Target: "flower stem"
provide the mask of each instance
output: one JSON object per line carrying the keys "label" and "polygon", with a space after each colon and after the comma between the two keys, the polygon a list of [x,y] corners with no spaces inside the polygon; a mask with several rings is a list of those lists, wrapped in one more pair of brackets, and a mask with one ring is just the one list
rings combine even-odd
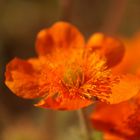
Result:
{"label": "flower stem", "polygon": [[81,131],[82,136],[86,139],[84,140],[92,140],[90,131],[90,127],[87,121],[86,115],[83,109],[81,109],[77,111],[79,119],[79,120]]}

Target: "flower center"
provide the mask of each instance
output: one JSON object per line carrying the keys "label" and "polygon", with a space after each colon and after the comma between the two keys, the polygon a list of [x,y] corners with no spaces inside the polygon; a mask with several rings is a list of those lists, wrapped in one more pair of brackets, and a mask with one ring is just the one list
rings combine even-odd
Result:
{"label": "flower center", "polygon": [[63,80],[64,84],[65,84],[69,87],[74,87],[72,86],[79,87],[80,87],[84,80],[84,76],[81,68],[79,67],[77,68],[68,68],[65,72],[63,76]]}

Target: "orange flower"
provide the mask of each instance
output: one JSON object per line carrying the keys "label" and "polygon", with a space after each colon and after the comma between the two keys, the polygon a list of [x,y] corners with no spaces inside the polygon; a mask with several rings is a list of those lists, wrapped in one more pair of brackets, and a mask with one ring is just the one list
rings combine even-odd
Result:
{"label": "orange flower", "polygon": [[[50,28],[40,31],[37,37],[36,44],[36,49],[38,56],[37,58],[33,58],[26,60],[22,60],[18,58],[13,59],[6,67],[6,85],[18,96],[29,99],[38,98],[42,99],[35,105],[40,107],[47,108],[63,110],[72,110],[77,109],[88,106],[96,101],[102,101],[110,103],[118,103],[122,101],[126,100],[136,95],[139,89],[139,81],[133,76],[118,76],[116,77],[111,74],[111,71],[108,67],[114,66],[116,64],[121,60],[124,52],[124,46],[119,41],[101,34],[97,34],[93,35],[86,45],[82,34],[72,25],[68,23],[62,22],[58,22]],[[98,40],[98,36],[103,36],[103,39]],[[127,89],[131,86],[131,90]],[[96,44],[98,41],[98,45]]]}
{"label": "orange flower", "polygon": [[[138,140],[140,137],[140,109],[139,111],[140,105],[140,94],[137,95],[137,96],[132,99],[128,101],[123,102],[115,105],[108,105],[104,103],[102,103],[98,104],[94,110],[94,111],[91,116],[91,119],[94,127],[102,131],[106,134],[107,133],[111,135],[113,135],[121,139],[121,138],[125,140]],[[117,140],[117,138],[115,139]]]}

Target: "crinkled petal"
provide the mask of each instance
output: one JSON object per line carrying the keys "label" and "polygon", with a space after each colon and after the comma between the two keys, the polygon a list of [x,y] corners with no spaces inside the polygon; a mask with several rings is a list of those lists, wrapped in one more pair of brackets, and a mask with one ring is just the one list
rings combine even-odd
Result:
{"label": "crinkled petal", "polygon": [[135,112],[135,104],[132,102],[130,102],[126,101],[128,102],[123,102],[119,104],[109,105],[110,104],[101,103],[97,104],[97,105],[90,117],[94,128],[95,128],[104,132],[111,133],[111,134],[115,134],[122,137],[127,137],[133,134],[132,130],[130,130],[127,126],[127,122],[129,118],[129,116]]}
{"label": "crinkled petal", "polygon": [[51,28],[42,30],[39,33],[36,40],[36,49],[37,53],[41,56],[43,56],[51,52],[55,49],[60,48],[68,49],[69,48],[79,48],[84,47],[84,39],[82,34],[78,31],[76,27],[68,23],[64,22],[56,22]]}
{"label": "crinkled petal", "polygon": [[34,69],[33,68],[31,64],[26,61],[16,58],[15,58],[7,64],[6,69],[5,78],[6,76],[5,84],[12,90],[14,94],[23,98],[29,98],[27,99],[39,97],[40,96],[38,83],[37,76]]}
{"label": "crinkled petal", "polygon": [[107,59],[107,63],[108,67],[111,67],[119,63],[122,59],[124,55],[125,50],[124,47],[123,43],[119,40],[108,36],[103,35],[105,34],[100,33],[96,33],[95,35],[94,33],[88,41],[87,44],[86,48],[87,46],[87,53],[89,54],[95,51],[99,51],[100,54]]}
{"label": "crinkled petal", "polygon": [[106,133],[110,133],[111,135],[115,135],[119,137],[121,137],[127,140],[136,140],[140,135],[140,124],[139,126],[140,118],[140,109],[139,111],[140,103],[140,93],[138,93],[137,96],[134,97],[130,100],[117,104],[113,104],[113,105],[102,103],[98,103],[90,117],[93,125],[93,127]]}
{"label": "crinkled petal", "polygon": [[31,58],[26,61],[29,63],[30,63],[35,71],[40,73],[48,63],[45,62],[47,61],[46,58],[42,57],[38,57],[40,58]]}
{"label": "crinkled petal", "polygon": [[[63,96],[62,94],[60,95],[57,93],[52,96],[47,97],[43,99],[37,104],[36,105],[36,106],[44,108],[48,108],[56,110],[76,110],[87,106],[93,103],[93,101],[88,100],[77,95],[78,96],[69,96],[71,95]],[[67,92],[66,94],[68,94]]]}
{"label": "crinkled petal", "polygon": [[137,95],[140,90],[140,80],[135,76],[131,75],[128,75],[121,77],[120,81],[116,84],[115,83],[112,87],[112,93],[108,99],[106,100],[111,104],[116,104],[121,102],[124,101],[128,100],[133,97]]}

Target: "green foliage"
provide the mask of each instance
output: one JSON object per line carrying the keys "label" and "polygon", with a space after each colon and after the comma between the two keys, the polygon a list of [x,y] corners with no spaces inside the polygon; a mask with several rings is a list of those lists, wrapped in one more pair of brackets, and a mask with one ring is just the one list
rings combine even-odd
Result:
{"label": "green foliage", "polygon": [[95,130],[94,130],[92,134],[92,136],[93,140],[103,140],[103,136],[102,132]]}

